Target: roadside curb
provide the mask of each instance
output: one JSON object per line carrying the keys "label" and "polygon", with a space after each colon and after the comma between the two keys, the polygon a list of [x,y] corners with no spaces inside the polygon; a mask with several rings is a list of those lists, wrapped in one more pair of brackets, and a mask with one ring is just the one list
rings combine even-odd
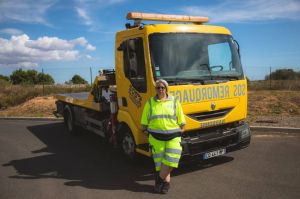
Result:
{"label": "roadside curb", "polygon": [[62,121],[63,119],[63,118],[47,117],[0,117],[0,120],[29,120],[44,121]]}
{"label": "roadside curb", "polygon": [[276,131],[278,131],[290,133],[300,133],[300,128],[286,127],[279,127],[263,126],[250,126],[251,131],[252,130],[263,131],[268,132],[272,132],[276,133]]}

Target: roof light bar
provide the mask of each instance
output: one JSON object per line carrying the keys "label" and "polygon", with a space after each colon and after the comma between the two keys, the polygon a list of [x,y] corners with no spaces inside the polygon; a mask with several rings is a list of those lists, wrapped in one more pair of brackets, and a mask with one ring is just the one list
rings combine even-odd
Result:
{"label": "roof light bar", "polygon": [[209,19],[208,17],[198,16],[178,15],[173,15],[161,14],[151,13],[133,12],[129,12],[127,15],[127,19],[130,20],[141,21],[141,20],[160,21],[179,22],[190,22],[199,24],[204,23],[209,21]]}

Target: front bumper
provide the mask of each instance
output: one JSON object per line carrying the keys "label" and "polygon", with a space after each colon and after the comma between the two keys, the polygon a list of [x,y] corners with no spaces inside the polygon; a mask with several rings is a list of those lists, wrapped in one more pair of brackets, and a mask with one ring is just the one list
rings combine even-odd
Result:
{"label": "front bumper", "polygon": [[251,139],[251,134],[249,126],[247,123],[241,123],[239,124],[222,126],[218,127],[203,129],[196,131],[188,132],[183,136],[181,144],[183,149],[182,156],[182,160],[189,159],[203,159],[204,154],[211,151],[222,149],[226,149],[226,153],[237,150],[247,147],[250,143]]}

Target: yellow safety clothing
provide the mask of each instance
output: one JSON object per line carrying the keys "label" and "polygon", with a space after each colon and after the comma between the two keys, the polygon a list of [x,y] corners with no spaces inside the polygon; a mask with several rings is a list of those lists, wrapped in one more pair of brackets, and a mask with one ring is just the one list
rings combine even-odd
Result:
{"label": "yellow safety clothing", "polygon": [[185,125],[185,120],[181,105],[178,100],[174,99],[174,97],[170,96],[164,101],[160,101],[156,96],[149,99],[145,105],[142,115],[141,122],[142,126],[147,129],[147,131],[155,137],[161,139],[165,139],[166,140],[175,137],[174,135],[180,136],[181,129],[179,128]]}
{"label": "yellow safety clothing", "polygon": [[146,128],[149,133],[149,142],[151,149],[156,171],[161,171],[161,164],[164,164],[168,166],[177,168],[181,156],[182,148],[180,144],[181,140],[181,129],[185,124],[185,120],[183,112],[180,104],[173,96],[168,96],[167,100],[161,101],[156,96],[149,99],[145,105],[142,116],[141,121],[143,128]]}

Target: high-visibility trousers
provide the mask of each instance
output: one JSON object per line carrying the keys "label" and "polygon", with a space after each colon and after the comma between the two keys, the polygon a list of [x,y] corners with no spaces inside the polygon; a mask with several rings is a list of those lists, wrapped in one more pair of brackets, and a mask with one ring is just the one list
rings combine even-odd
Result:
{"label": "high-visibility trousers", "polygon": [[150,134],[149,137],[149,142],[152,152],[152,156],[155,164],[155,168],[156,172],[161,170],[161,165],[163,164],[172,167],[177,168],[178,166],[182,151],[182,148],[180,143],[181,141],[181,137],[177,137],[167,141],[158,140],[156,139]]}

